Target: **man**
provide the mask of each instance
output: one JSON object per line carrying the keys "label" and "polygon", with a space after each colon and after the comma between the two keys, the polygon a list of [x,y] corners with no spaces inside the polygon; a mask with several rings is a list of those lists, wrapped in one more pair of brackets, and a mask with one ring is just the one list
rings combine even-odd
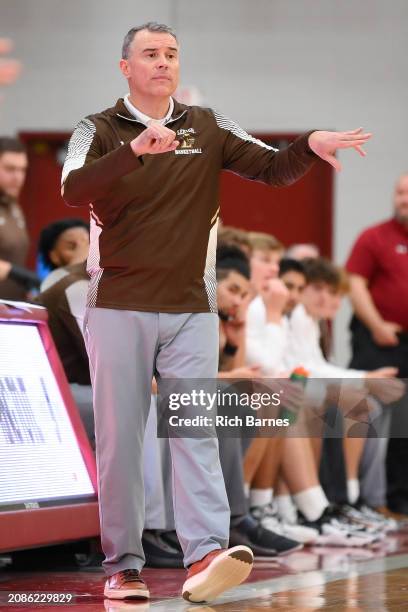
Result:
{"label": "man", "polygon": [[284,309],[285,314],[289,315],[301,300],[302,294],[306,284],[306,279],[304,267],[301,262],[295,259],[285,258],[280,261],[279,272],[279,277],[284,284],[288,292],[287,299]]}
{"label": "man", "polygon": [[[263,371],[275,377],[286,368],[289,372],[299,365],[305,366],[308,370],[319,368],[314,375],[320,377],[327,376],[325,368],[335,368],[325,362],[319,346],[319,329],[316,322],[321,315],[329,316],[333,309],[331,290],[336,293],[341,278],[334,266],[324,260],[307,260],[308,264],[294,260],[283,259],[279,266],[280,287],[277,281],[268,281],[275,298],[269,302],[262,293],[250,304],[248,322],[248,356],[250,361],[258,359]],[[304,437],[297,437],[292,434],[285,441],[282,460],[282,472],[305,523],[319,533],[318,542],[343,546],[359,546],[371,543],[366,533],[361,532],[356,539],[351,539],[350,525],[347,521],[339,526],[339,518],[344,519],[336,510],[332,511],[320,483],[310,441]],[[291,510],[290,496],[283,492],[282,482],[279,481],[277,503],[282,517],[287,520],[283,522],[284,533],[299,533],[298,538],[310,538],[308,533],[303,534],[294,522],[295,516]],[[337,396],[339,392],[310,377],[305,387],[306,398],[318,407],[326,400]],[[253,497],[254,512],[265,516],[264,525],[269,525],[269,516],[276,521],[272,500],[272,491],[269,490],[269,501],[266,496],[267,492],[263,486],[261,491],[255,491]],[[306,313],[303,328],[299,329],[299,310],[304,308],[299,302],[311,283],[317,287],[309,290],[310,308],[316,320],[308,319]],[[345,387],[342,391],[342,407],[353,407],[364,398],[365,391],[350,392]],[[271,465],[272,459],[270,452],[266,465]],[[339,368],[338,375],[345,376],[344,371]],[[258,482],[266,482],[258,473]],[[292,360],[293,344],[297,350]],[[345,394],[350,398],[345,406]],[[283,299],[286,290],[286,301]]]}
{"label": "man", "polygon": [[62,278],[69,273],[65,266],[78,264],[86,261],[89,250],[89,224],[85,223],[82,219],[66,218],[51,223],[41,230],[38,247],[38,253],[40,264],[48,272],[41,284],[41,291],[45,291]]}
{"label": "man", "polygon": [[[106,555],[104,566],[108,576],[104,594],[114,598],[150,595],[139,574],[144,561],[140,535],[143,525],[143,489],[141,457],[144,429],[150,402],[151,377],[156,372],[159,390],[165,378],[215,378],[217,374],[218,331],[215,270],[219,174],[223,168],[273,185],[288,185],[304,175],[318,155],[339,169],[335,149],[353,147],[359,151],[370,135],[358,130],[351,132],[314,132],[303,136],[280,153],[249,136],[241,127],[213,110],[181,105],[171,98],[179,81],[179,46],[175,33],[167,26],[151,23],[131,29],[124,39],[120,67],[131,92],[114,107],[82,120],[73,134],[63,172],[63,195],[69,205],[91,205],[91,247],[87,265],[91,275],[88,305],[87,342],[93,384],[101,517],[102,546]],[[182,595],[190,601],[207,601],[248,577],[254,556],[246,546],[227,550],[230,514],[215,439],[174,439],[170,440],[175,477],[174,496],[176,527],[189,571]]]}
{"label": "man", "polygon": [[9,137],[0,137],[0,298],[14,300],[24,300],[29,289],[39,285],[36,275],[23,267],[27,256],[29,245],[29,240],[23,212],[18,203],[18,199],[24,184],[27,170],[27,156],[24,145],[17,139]]}
{"label": "man", "polygon": [[[247,256],[237,246],[224,244],[217,248],[217,297],[220,321],[220,363],[222,370],[218,376],[223,379],[260,378],[260,368],[256,366],[245,366],[246,311],[250,287],[250,265]],[[266,528],[249,514],[244,481],[241,440],[237,437],[221,435],[219,442],[221,465],[225,481],[231,512],[230,542],[236,545],[244,544],[250,547],[256,555],[267,557],[285,555],[300,548],[299,542],[284,536],[276,530]]]}
{"label": "man", "polygon": [[[408,172],[399,177],[394,190],[394,211],[393,218],[365,230],[357,239],[353,247],[346,266],[351,276],[351,299],[354,310],[354,316],[351,324],[353,353],[351,366],[371,370],[388,365],[398,368],[398,377],[408,378]],[[395,512],[408,515],[408,481],[405,467],[408,460],[408,444],[406,438],[408,430],[407,412],[405,404],[393,408],[391,430],[387,456],[388,500],[388,507]]]}
{"label": "man", "polygon": [[[304,437],[304,428],[301,437],[295,436],[292,430],[285,439],[272,438],[265,447],[261,438],[254,440],[245,458],[245,466],[254,456],[257,449],[261,450],[253,477],[246,480],[251,483],[250,499],[252,515],[260,519],[261,526],[277,531],[304,543],[315,542],[319,544],[342,546],[365,546],[373,540],[361,531],[356,537],[351,534],[349,523],[339,524],[339,516],[329,508],[329,502],[319,482],[318,469],[312,449],[311,439]],[[263,373],[270,377],[280,377],[279,385],[292,369],[303,364],[302,360],[288,366],[286,362],[290,346],[290,315],[299,303],[306,284],[306,272],[302,263],[296,260],[282,259],[278,268],[265,268],[264,276],[256,274],[257,281],[254,287],[259,293],[249,305],[247,328],[247,363],[259,363]],[[328,390],[318,381],[309,378],[305,386],[305,396],[313,406],[320,407],[326,398]],[[294,405],[304,411],[302,394],[294,399]],[[288,391],[293,394],[293,390],[288,386],[284,396],[288,400]],[[306,525],[299,524],[299,517]]]}
{"label": "man", "polygon": [[[404,388],[393,378],[398,373],[395,367],[383,367],[369,372],[361,369],[343,368],[329,362],[323,355],[319,341],[320,331],[318,323],[321,318],[329,315],[332,319],[341,302],[341,276],[339,270],[330,262],[322,258],[304,260],[307,284],[303,292],[302,303],[295,308],[290,319],[290,339],[287,363],[293,367],[300,363],[308,370],[313,377],[331,379],[333,384],[338,379],[347,379],[347,386],[352,384],[362,391],[368,392],[374,397],[387,404],[401,397]],[[357,503],[360,494],[358,472],[364,445],[364,437],[353,437],[349,435],[344,438],[344,449],[347,474],[347,499],[352,504]],[[341,389],[343,395],[347,387]]]}

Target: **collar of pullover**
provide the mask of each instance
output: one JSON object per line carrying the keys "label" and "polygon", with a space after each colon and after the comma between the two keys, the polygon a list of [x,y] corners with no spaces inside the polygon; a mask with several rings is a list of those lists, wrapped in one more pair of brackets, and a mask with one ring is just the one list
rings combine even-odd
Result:
{"label": "collar of pullover", "polygon": [[[144,125],[146,125],[146,119],[150,120],[151,118],[143,114],[130,103],[125,97],[118,100],[115,107],[116,115],[123,119]],[[165,117],[166,123],[174,122],[187,112],[188,107],[179,103],[171,98],[169,110]],[[128,105],[129,105],[130,104],[137,113],[132,113]]]}

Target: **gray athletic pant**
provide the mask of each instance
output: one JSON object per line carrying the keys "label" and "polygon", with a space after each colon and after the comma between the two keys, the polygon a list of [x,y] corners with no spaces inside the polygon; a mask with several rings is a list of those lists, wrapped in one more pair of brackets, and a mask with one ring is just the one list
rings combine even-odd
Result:
{"label": "gray athletic pant", "polygon": [[[143,440],[150,405],[152,376],[156,372],[160,394],[161,378],[216,378],[218,362],[218,317],[215,313],[173,314],[90,308],[86,314],[84,328],[92,381],[95,419],[96,450],[102,547],[105,555],[103,566],[108,576],[128,568],[142,569],[145,560],[141,540],[144,525]],[[219,457],[218,440],[213,437],[200,438],[170,438],[170,445],[173,467],[173,500],[176,528],[183,551],[185,567],[202,558],[211,550],[228,547],[230,512]]]}

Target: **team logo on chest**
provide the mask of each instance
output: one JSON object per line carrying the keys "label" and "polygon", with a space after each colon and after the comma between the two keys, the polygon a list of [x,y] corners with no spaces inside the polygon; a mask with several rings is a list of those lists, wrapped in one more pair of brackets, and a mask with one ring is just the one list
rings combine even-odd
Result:
{"label": "team logo on chest", "polygon": [[202,154],[202,148],[194,148],[195,143],[196,139],[196,134],[194,128],[190,128],[186,129],[180,128],[176,133],[177,139],[180,143],[179,147],[173,152],[177,155],[181,155]]}

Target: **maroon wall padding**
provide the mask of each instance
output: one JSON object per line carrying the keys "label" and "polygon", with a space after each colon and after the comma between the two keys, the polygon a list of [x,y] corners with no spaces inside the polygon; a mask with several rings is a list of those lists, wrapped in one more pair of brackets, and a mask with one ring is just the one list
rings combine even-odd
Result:
{"label": "maroon wall padding", "polygon": [[[258,182],[245,180],[229,172],[224,172],[221,181],[221,219],[225,225],[231,225],[248,230],[271,233],[287,246],[301,242],[310,242],[316,244],[324,255],[330,257],[332,253],[333,209],[333,167],[319,159],[308,174],[292,186],[281,188],[271,188]],[[259,134],[256,136],[268,144],[281,148],[294,140],[299,134]]]}

